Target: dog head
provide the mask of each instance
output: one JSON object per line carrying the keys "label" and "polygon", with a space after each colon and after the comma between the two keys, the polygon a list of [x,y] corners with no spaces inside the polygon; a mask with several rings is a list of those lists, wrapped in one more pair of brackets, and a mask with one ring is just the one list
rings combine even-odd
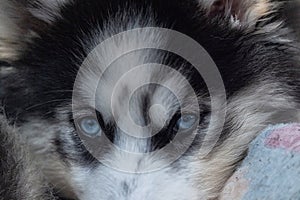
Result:
{"label": "dog head", "polygon": [[[293,40],[288,31],[272,14],[277,5],[266,0],[246,1],[180,1],[174,0],[154,1],[101,1],[97,0],[81,1],[71,0],[10,2],[2,0],[1,5],[0,25],[1,47],[1,58],[13,65],[14,71],[3,78],[4,104],[7,113],[16,123],[38,157],[49,180],[62,195],[85,200],[98,199],[147,199],[189,200],[216,198],[223,185],[245,153],[248,144],[278,110],[285,111],[296,107],[295,98],[282,92],[295,90],[289,82],[294,82],[297,76],[292,76],[294,50],[291,44]],[[281,70],[277,67],[280,62],[286,70]],[[207,154],[202,155],[200,150],[208,150]]]}

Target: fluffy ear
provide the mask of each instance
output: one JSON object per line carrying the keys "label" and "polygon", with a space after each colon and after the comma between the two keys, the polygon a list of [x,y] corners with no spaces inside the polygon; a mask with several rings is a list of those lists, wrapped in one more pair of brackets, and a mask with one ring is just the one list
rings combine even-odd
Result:
{"label": "fluffy ear", "polygon": [[32,38],[37,36],[39,32],[45,29],[50,24],[59,16],[60,9],[64,4],[68,0],[0,0],[0,60],[8,61],[9,62],[15,60],[25,47]]}
{"label": "fluffy ear", "polygon": [[268,15],[272,13],[277,6],[277,4],[270,0],[200,0],[206,8],[209,16],[222,15],[231,19],[234,23],[242,26],[251,27],[257,24],[258,21],[265,18]]}

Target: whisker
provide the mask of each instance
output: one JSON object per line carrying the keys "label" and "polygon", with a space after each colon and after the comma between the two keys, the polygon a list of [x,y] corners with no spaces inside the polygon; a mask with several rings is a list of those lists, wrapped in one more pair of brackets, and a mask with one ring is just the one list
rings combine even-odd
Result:
{"label": "whisker", "polygon": [[52,94],[55,93],[53,94],[58,93],[71,93],[74,91],[72,90],[54,90],[50,91],[43,92],[40,94]]}
{"label": "whisker", "polygon": [[68,101],[71,99],[56,99],[49,101],[38,104],[36,104],[32,106],[25,108],[25,111],[28,111],[34,108],[46,105],[51,103],[58,102]]}

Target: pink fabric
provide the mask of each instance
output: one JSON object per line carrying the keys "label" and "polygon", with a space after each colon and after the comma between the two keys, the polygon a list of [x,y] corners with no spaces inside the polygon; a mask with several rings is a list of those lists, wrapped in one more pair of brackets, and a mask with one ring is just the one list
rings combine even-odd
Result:
{"label": "pink fabric", "polygon": [[300,125],[298,124],[292,124],[281,128],[280,128],[273,130],[271,134],[266,138],[265,142],[265,146],[269,148],[278,148],[287,150],[300,153]]}

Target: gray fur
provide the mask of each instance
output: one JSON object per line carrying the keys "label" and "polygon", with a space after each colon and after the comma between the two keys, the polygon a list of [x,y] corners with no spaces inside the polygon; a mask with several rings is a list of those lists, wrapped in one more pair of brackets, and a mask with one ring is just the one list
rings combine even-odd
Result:
{"label": "gray fur", "polygon": [[48,186],[46,185],[39,167],[36,164],[33,157],[26,147],[22,144],[20,136],[14,128],[9,126],[6,121],[4,117],[0,115],[0,139],[1,143],[0,148],[0,156],[1,154],[0,167],[1,171],[0,176],[0,200],[54,200],[55,198],[51,193]]}

